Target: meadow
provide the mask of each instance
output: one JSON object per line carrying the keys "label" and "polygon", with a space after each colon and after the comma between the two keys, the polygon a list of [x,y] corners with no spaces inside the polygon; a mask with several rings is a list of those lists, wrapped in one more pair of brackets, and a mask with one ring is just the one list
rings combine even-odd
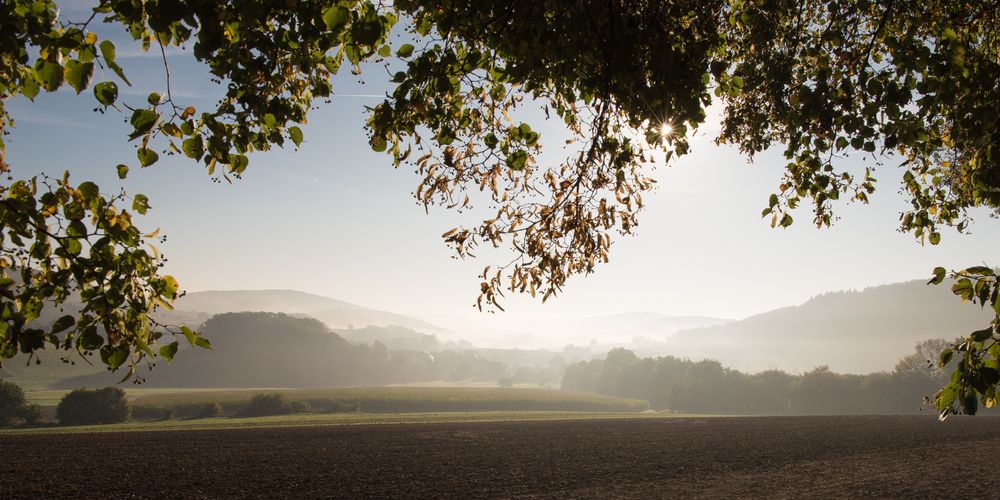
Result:
{"label": "meadow", "polygon": [[647,401],[604,396],[590,393],[543,389],[454,387],[364,387],[358,388],[304,389],[263,389],[213,390],[157,392],[137,396],[132,403],[133,409],[141,412],[147,409],[169,409],[178,410],[214,403],[220,404],[223,415],[234,416],[255,394],[278,393],[294,404],[298,403],[305,412],[416,413],[444,412],[506,411],[616,412],[639,412],[649,409]]}

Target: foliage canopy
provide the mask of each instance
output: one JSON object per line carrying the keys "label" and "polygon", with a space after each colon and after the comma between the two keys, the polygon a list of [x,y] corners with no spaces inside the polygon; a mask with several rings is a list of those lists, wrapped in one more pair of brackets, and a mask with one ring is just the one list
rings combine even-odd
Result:
{"label": "foliage canopy", "polygon": [[[1000,96],[1000,50],[997,1],[795,0],[544,1],[398,0],[389,5],[362,0],[99,0],[89,19],[65,20],[52,0],[2,0],[0,22],[0,102],[68,86],[79,94],[89,90],[100,107],[128,115],[139,167],[152,166],[163,153],[178,153],[205,164],[209,176],[230,180],[246,170],[251,152],[301,143],[307,115],[316,100],[332,95],[331,77],[347,65],[356,74],[363,63],[391,59],[393,90],[368,115],[371,148],[388,153],[396,165],[409,164],[424,176],[415,193],[424,204],[466,208],[475,189],[484,192],[496,216],[442,235],[461,257],[485,244],[512,251],[512,261],[483,269],[479,305],[499,308],[504,290],[551,297],[575,274],[588,274],[607,259],[613,235],[633,232],[654,164],[689,152],[688,133],[705,122],[707,105],[717,101],[724,112],[718,143],[734,144],[750,156],[776,145],[783,147],[787,170],[763,211],[774,226],[788,227],[797,206],[810,202],[815,225],[831,225],[838,201],[867,202],[885,161],[901,163],[903,187],[913,206],[900,217],[900,229],[931,245],[939,243],[943,226],[966,230],[970,207],[1000,208],[1000,169],[992,149],[1000,137],[995,104]],[[72,184],[67,176],[9,181],[2,186],[0,263],[6,276],[0,281],[0,354],[5,358],[39,349],[47,342],[67,350],[98,351],[111,369],[176,352],[176,343],[151,349],[163,332],[183,333],[193,345],[210,345],[191,330],[152,324],[148,315],[178,296],[177,281],[158,273],[162,261],[131,221],[150,207],[145,195],[107,194],[92,183]],[[145,51],[186,44],[226,91],[215,109],[197,109],[178,100],[169,89],[137,103],[120,99],[119,86],[131,84],[116,60],[116,46],[89,29],[95,21],[121,25]],[[953,392],[938,395],[939,408],[972,411],[976,392],[990,405],[995,378],[994,324],[969,339]],[[558,165],[540,162],[542,137],[514,111],[535,105],[566,123],[577,149]],[[957,295],[999,309],[996,276],[976,268],[958,272]],[[62,301],[78,293],[84,308],[44,329],[31,326],[45,303]],[[113,71],[118,80],[93,82],[97,65]],[[866,157],[863,170],[843,165],[842,158],[852,154]],[[0,108],[0,128],[13,126],[13,116]],[[405,43],[389,46],[392,30],[404,33]],[[116,171],[126,177],[130,165],[121,163]]]}

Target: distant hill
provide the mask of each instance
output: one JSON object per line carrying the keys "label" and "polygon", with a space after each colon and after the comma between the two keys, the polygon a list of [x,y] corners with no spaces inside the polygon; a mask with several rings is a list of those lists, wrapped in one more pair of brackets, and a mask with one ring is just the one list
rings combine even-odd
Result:
{"label": "distant hill", "polygon": [[175,302],[175,313],[202,313],[208,316],[230,312],[272,312],[296,315],[305,315],[318,319],[332,329],[362,328],[368,326],[396,325],[429,333],[447,332],[446,329],[418,319],[390,312],[371,309],[335,299],[293,290],[240,290],[236,291],[207,291],[190,293]]}
{"label": "distant hill", "polygon": [[524,349],[551,349],[561,345],[588,345],[592,343],[601,347],[629,345],[639,339],[651,339],[662,340],[681,330],[729,323],[729,319],[699,316],[675,316],[652,312],[631,312],[627,313],[598,316],[568,317],[494,324],[475,332],[479,338],[488,339],[487,344],[497,348],[518,347]]}
{"label": "distant hill", "polygon": [[667,341],[664,350],[675,355],[719,360],[724,365],[746,371],[758,371],[775,368],[793,371],[805,371],[826,364],[834,371],[846,373],[863,373],[892,369],[900,358],[910,353],[917,342],[932,338],[950,339],[983,328],[993,316],[976,305],[964,304],[951,293],[948,285],[930,286],[919,280],[849,291],[829,293],[814,297],[801,305],[779,309],[723,325],[681,331]]}
{"label": "distant hill", "polygon": [[[138,375],[147,379],[145,385],[156,387],[275,388],[335,387],[405,383],[435,380],[497,380],[506,373],[503,364],[478,358],[474,352],[449,351],[430,354],[407,350],[389,350],[385,346],[352,344],[315,319],[296,317],[281,313],[246,312],[218,314],[204,323],[200,331],[214,344],[211,351],[186,347],[184,339],[179,339],[183,348],[170,363],[160,358],[151,372],[141,366]],[[97,387],[117,383],[123,375],[103,372],[64,379],[51,385],[56,388]]]}

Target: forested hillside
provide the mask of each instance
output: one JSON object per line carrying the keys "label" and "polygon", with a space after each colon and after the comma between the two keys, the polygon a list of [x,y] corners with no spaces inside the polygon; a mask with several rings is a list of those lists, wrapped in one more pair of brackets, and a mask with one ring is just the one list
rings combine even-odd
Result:
{"label": "forested hillside", "polygon": [[[473,352],[443,351],[432,354],[405,350],[391,350],[379,343],[368,345],[355,345],[334,333],[316,319],[295,317],[280,313],[228,313],[215,316],[204,323],[201,333],[213,343],[213,350],[185,349],[170,363],[160,360],[151,372],[139,371],[149,386],[200,387],[331,387],[404,383],[424,381],[477,379],[495,381],[504,376],[506,370],[502,364],[481,359]],[[117,382],[121,375],[102,373],[95,375],[67,379],[57,385],[64,387],[96,386]]]}

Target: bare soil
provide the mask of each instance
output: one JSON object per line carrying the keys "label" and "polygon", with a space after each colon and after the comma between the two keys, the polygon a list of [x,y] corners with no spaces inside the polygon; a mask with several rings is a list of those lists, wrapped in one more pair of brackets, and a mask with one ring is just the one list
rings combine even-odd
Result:
{"label": "bare soil", "polygon": [[74,434],[0,435],[0,498],[222,497],[301,498],[334,497],[598,497],[769,497],[998,497],[993,480],[1000,462],[1000,417],[952,418],[941,424],[932,416],[699,418],[335,426],[302,428]]}

